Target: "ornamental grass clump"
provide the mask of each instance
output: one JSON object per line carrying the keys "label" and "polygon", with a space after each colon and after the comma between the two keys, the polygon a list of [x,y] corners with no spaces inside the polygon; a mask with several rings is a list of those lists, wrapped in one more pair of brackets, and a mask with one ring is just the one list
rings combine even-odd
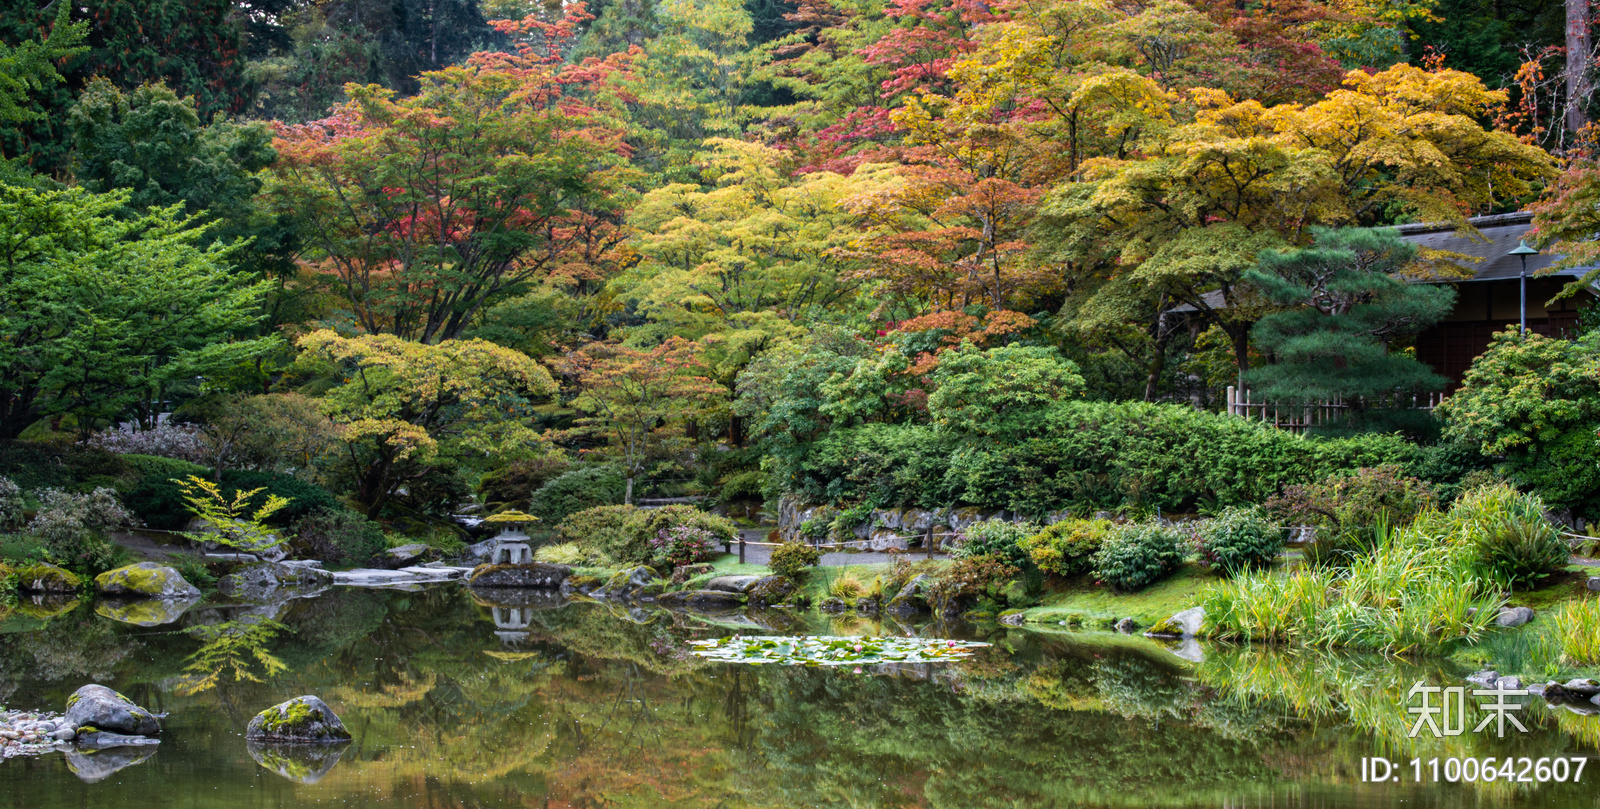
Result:
{"label": "ornamental grass clump", "polygon": [[1208,630],[1213,637],[1231,640],[1297,642],[1315,646],[1376,650],[1393,653],[1433,651],[1458,642],[1475,642],[1490,625],[1504,602],[1493,582],[1480,574],[1470,547],[1450,540],[1448,518],[1430,511],[1407,529],[1379,531],[1377,547],[1342,568],[1310,567],[1282,577],[1266,572],[1248,573],[1209,588],[1203,599]]}
{"label": "ornamental grass clump", "polygon": [[1563,660],[1572,665],[1600,665],[1600,598],[1586,598],[1565,605],[1551,616],[1556,635],[1560,640]]}
{"label": "ornamental grass clump", "polygon": [[1537,495],[1520,493],[1509,485],[1499,484],[1477,488],[1462,495],[1448,514],[1458,539],[1469,545],[1483,573],[1507,587],[1531,584],[1566,565],[1571,553],[1571,548],[1556,526],[1545,518],[1545,504]]}

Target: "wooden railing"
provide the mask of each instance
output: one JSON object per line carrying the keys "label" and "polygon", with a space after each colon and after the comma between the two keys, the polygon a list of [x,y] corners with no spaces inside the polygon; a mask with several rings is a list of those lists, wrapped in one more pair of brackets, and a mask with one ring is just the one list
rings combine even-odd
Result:
{"label": "wooden railing", "polygon": [[1254,391],[1227,386],[1227,414],[1247,418],[1258,419],[1277,428],[1297,432],[1331,423],[1341,418],[1349,411],[1356,408],[1383,408],[1431,411],[1444,399],[1444,393],[1434,393],[1418,396],[1391,396],[1380,399],[1348,400],[1342,398],[1290,404],[1256,400]]}

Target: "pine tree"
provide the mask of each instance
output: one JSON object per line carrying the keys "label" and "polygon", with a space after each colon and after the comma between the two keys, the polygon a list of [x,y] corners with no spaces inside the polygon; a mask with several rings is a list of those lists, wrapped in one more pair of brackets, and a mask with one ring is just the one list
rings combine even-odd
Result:
{"label": "pine tree", "polygon": [[1455,292],[1446,286],[1413,283],[1404,274],[1418,254],[1415,246],[1403,241],[1393,229],[1347,229],[1317,229],[1313,246],[1288,252],[1262,251],[1256,268],[1245,273],[1245,279],[1275,303],[1292,308],[1262,317],[1252,329],[1253,343],[1273,360],[1246,377],[1268,400],[1295,401],[1376,396],[1441,389],[1446,380],[1410,355],[1393,350],[1398,342],[1441,320],[1453,307]]}

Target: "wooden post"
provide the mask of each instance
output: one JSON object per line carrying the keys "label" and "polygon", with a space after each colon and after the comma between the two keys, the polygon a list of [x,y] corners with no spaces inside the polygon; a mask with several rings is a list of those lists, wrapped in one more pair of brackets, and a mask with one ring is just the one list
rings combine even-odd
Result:
{"label": "wooden post", "polygon": [[739,564],[745,564],[746,560],[746,539],[741,531],[739,538]]}
{"label": "wooden post", "polygon": [[934,553],[934,527],[931,520],[924,539],[925,545],[925,553],[926,557],[931,559]]}

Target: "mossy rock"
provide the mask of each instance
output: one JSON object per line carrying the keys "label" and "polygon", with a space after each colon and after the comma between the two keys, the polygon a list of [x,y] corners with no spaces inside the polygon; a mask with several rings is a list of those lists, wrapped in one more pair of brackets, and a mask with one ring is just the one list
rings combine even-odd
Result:
{"label": "mossy rock", "polygon": [[15,569],[19,589],[30,592],[55,593],[74,593],[82,587],[83,581],[79,576],[63,568],[50,564],[41,562],[20,567]]}
{"label": "mossy rock", "polygon": [[304,695],[284,702],[267,709],[256,715],[247,726],[246,736],[248,740],[314,743],[348,742],[352,737],[340,720],[327,705],[316,696]]}
{"label": "mossy rock", "polygon": [[160,723],[151,712],[137,705],[125,696],[103,685],[91,684],[80,688],[68,699],[65,719],[76,728],[90,728],[92,732],[109,732],[134,736],[154,736],[160,732]]}
{"label": "mossy rock", "polygon": [[114,595],[163,599],[180,599],[200,596],[201,592],[172,568],[150,562],[142,562],[102,573],[95,580],[98,589],[108,595]]}
{"label": "mossy rock", "polygon": [[529,588],[556,589],[573,574],[570,566],[535,562],[521,565],[481,565],[473,570],[466,581],[470,587]]}
{"label": "mossy rock", "polygon": [[753,605],[768,605],[786,603],[800,590],[799,586],[790,578],[783,576],[768,576],[754,583],[747,592],[749,602]]}
{"label": "mossy rock", "polygon": [[1175,614],[1154,624],[1145,634],[1148,636],[1186,638],[1195,637],[1201,634],[1203,628],[1205,613],[1203,607],[1194,607]]}

